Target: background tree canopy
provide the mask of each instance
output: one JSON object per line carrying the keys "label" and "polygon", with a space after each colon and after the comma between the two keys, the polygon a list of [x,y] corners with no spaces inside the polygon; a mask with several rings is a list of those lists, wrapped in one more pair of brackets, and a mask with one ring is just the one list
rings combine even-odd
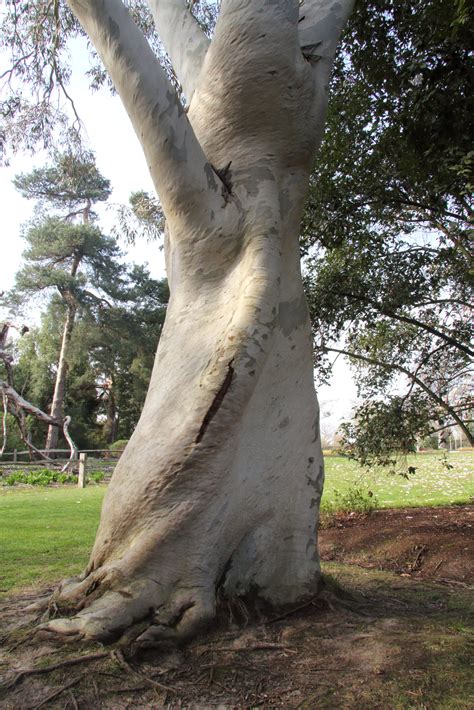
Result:
{"label": "background tree canopy", "polygon": [[[119,439],[129,439],[139,417],[148,386],[156,348],[165,316],[168,291],[166,281],[154,281],[143,267],[133,267],[125,277],[121,297],[97,308],[79,307],[69,354],[64,409],[72,417],[71,430],[74,440],[80,448],[102,448]],[[56,297],[49,302],[40,323],[15,343],[15,386],[25,397],[47,411],[51,403],[65,312],[63,303]],[[29,426],[35,444],[44,446],[44,428],[31,418]],[[9,428],[10,448],[18,447],[14,426]]]}
{"label": "background tree canopy", "polygon": [[[117,241],[100,230],[93,206],[98,202],[107,200],[111,192],[110,183],[98,173],[92,153],[55,153],[53,164],[16,177],[15,185],[24,196],[36,201],[37,209],[33,220],[25,226],[24,237],[27,245],[23,265],[17,274],[13,290],[3,298],[15,321],[21,312],[26,319],[31,311],[32,299],[39,296],[43,311],[40,327],[32,327],[16,346],[14,376],[16,389],[28,400],[34,402],[56,419],[63,419],[66,412],[72,417],[71,434],[81,448],[101,447],[130,436],[139,418],[152,368],[156,347],[164,320],[168,293],[167,283],[153,280],[145,268],[125,265]],[[140,199],[133,198],[131,204],[137,220],[157,228],[145,194],[140,192]],[[42,429],[35,419],[28,422],[34,445],[41,447]],[[58,447],[58,427],[50,427],[45,448],[54,449]]]}
{"label": "background tree canopy", "polygon": [[307,290],[312,310],[317,365],[322,378],[329,372],[331,352],[349,354],[363,401],[352,424],[344,428],[344,441],[350,452],[365,462],[390,460],[396,451],[411,451],[421,436],[452,424],[460,426],[466,439],[472,446],[472,419],[471,320],[473,181],[472,119],[473,113],[472,31],[473,9],[467,2],[439,0],[405,3],[392,0],[358,2],[339,53],[331,89],[332,94],[324,143],[312,176],[311,188],[302,231],[302,249],[305,256]]}

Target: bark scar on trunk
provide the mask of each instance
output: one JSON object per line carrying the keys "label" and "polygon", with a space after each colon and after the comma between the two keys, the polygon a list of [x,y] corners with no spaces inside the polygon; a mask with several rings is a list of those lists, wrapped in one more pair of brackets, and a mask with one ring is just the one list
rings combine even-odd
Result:
{"label": "bark scar on trunk", "polygon": [[230,196],[232,193],[231,171],[230,169],[232,162],[231,160],[224,168],[218,169],[211,165],[211,166],[215,173],[219,178],[222,183],[222,196],[226,205],[230,200]]}
{"label": "bark scar on trunk", "polygon": [[228,363],[226,376],[221,386],[215,396],[203,420],[196,439],[196,443],[199,443],[202,439],[210,423],[215,415],[218,411],[231,384],[234,373],[233,363],[234,359],[233,359]]}

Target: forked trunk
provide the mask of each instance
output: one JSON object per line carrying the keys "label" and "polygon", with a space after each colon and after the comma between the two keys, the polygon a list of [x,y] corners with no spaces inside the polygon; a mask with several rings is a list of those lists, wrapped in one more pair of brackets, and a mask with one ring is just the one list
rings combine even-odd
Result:
{"label": "forked trunk", "polygon": [[[187,637],[215,615],[218,592],[228,598],[256,596],[276,605],[293,602],[316,593],[320,574],[316,535],[323,476],[317,401],[314,389],[310,329],[299,264],[298,231],[313,154],[322,133],[326,85],[337,36],[344,17],[340,2],[317,2],[310,29],[317,27],[315,47],[322,47],[321,69],[303,55],[297,33],[305,30],[305,18],[298,17],[298,0],[224,0],[212,44],[196,43],[196,56],[204,55],[202,70],[185,74],[187,96],[193,96],[187,118],[171,93],[161,104],[158,68],[145,80],[137,68],[142,51],[151,67],[152,60],[124,18],[120,4],[107,0],[98,7],[78,0],[70,3],[99,49],[142,140],[167,218],[166,253],[171,300],[142,417],[115,471],[106,495],[99,530],[87,570],[81,578],[64,583],[54,598],[59,607],[78,612],[73,618],[50,621],[48,630],[73,637],[108,639],[120,636],[143,645]],[[158,22],[173,11],[186,12],[183,2],[150,2]],[[115,21],[115,30],[105,44],[101,38]],[[170,29],[167,48],[173,56],[174,34]],[[190,169],[180,174],[184,162]]]}

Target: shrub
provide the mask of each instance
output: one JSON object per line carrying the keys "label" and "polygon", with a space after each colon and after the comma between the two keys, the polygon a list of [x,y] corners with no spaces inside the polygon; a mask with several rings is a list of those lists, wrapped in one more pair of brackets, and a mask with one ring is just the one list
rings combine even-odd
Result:
{"label": "shrub", "polygon": [[104,480],[105,475],[103,471],[94,471],[87,474],[87,479],[95,483],[99,483]]}
{"label": "shrub", "polygon": [[9,486],[13,486],[19,484],[23,484],[37,486],[47,486],[53,483],[58,483],[62,484],[75,482],[76,478],[72,475],[67,473],[48,469],[38,469],[40,470],[26,471],[14,471],[2,480],[2,485]]}
{"label": "shrub", "polygon": [[331,527],[339,515],[355,514],[361,516],[369,516],[378,506],[378,500],[371,490],[365,490],[359,486],[355,485],[345,492],[335,490],[333,501],[329,502],[323,501],[321,507],[321,527]]}
{"label": "shrub", "polygon": [[110,451],[121,451],[124,449],[128,442],[129,441],[125,439],[121,439],[116,441],[109,445],[109,447],[108,447]]}

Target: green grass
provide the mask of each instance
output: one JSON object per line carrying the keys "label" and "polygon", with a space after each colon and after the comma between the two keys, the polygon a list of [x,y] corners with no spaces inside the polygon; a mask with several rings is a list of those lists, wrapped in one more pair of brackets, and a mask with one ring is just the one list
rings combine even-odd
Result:
{"label": "green grass", "polygon": [[326,457],[325,462],[326,477],[323,498],[323,507],[333,504],[336,491],[345,496],[356,487],[366,492],[370,490],[376,498],[379,508],[429,506],[468,503],[474,496],[474,451],[448,454],[447,461],[452,468],[446,469],[442,462],[442,454],[420,454],[407,457],[407,465],[416,467],[416,472],[407,480],[401,476],[390,474],[382,470],[365,471],[356,463],[342,457]]}
{"label": "green grass", "polygon": [[80,490],[74,487],[20,489],[0,490],[0,596],[34,585],[50,582],[79,573],[86,565],[98,524],[101,504],[105,490],[102,485]]}
{"label": "green grass", "polygon": [[[91,486],[83,490],[65,486],[56,488],[0,489],[0,596],[34,585],[51,582],[79,573],[86,565],[97,527],[101,504],[105,490],[105,486]],[[474,495],[474,452],[449,455],[448,459],[453,468],[445,471],[438,455],[422,455],[410,458],[409,464],[418,467],[415,475],[408,481],[398,476],[390,476],[381,472],[364,473],[355,463],[339,457],[327,457],[326,462],[326,483],[322,506],[334,503],[335,491],[347,496],[357,485],[363,492],[371,489],[380,507],[392,507],[467,503]]]}

